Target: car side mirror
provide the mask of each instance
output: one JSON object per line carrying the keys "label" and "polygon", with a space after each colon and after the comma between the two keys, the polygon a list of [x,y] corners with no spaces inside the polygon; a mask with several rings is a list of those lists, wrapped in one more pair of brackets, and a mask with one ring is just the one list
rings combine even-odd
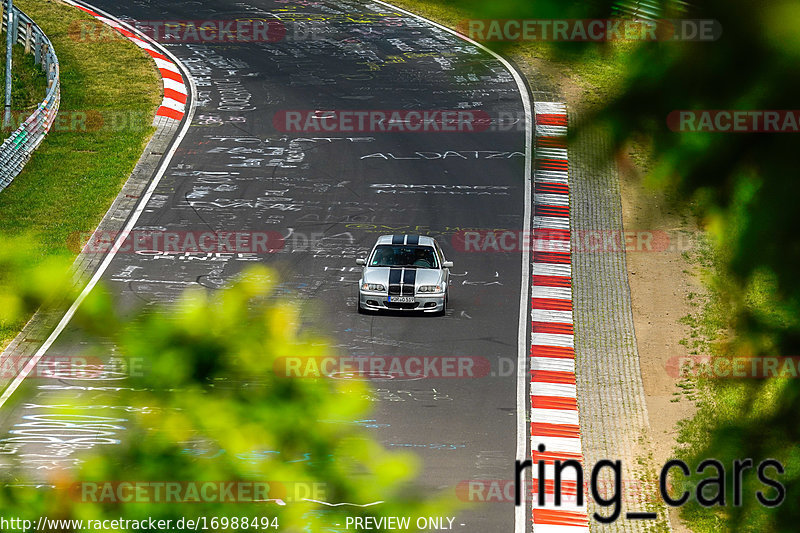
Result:
{"label": "car side mirror", "polygon": [[362,266],[366,264],[366,260],[363,258],[356,258],[355,260],[356,264]]}
{"label": "car side mirror", "polygon": [[444,261],[443,263],[443,267],[446,268],[452,268],[453,266],[453,262],[451,261]]}

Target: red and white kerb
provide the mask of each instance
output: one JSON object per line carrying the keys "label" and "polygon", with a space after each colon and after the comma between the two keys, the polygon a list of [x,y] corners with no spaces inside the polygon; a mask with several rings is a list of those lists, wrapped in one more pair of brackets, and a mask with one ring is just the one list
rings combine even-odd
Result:
{"label": "red and white kerb", "polygon": [[101,22],[115,29],[149,54],[155,62],[163,81],[164,91],[162,103],[156,112],[157,115],[181,121],[185,113],[185,107],[187,99],[187,89],[182,76],[176,64],[149,43],[123,26],[117,21],[104,16],[71,0],[64,0],[68,4],[74,6],[89,14]]}
{"label": "red and white kerb", "polygon": [[[531,494],[534,533],[576,533],[589,531],[586,505],[576,506],[576,489],[584,490],[566,476],[562,486],[562,501],[560,506],[554,506],[554,460],[576,460],[583,463],[576,390],[571,270],[566,106],[562,103],[538,102],[534,104],[535,120],[533,239],[544,251],[533,251],[532,282],[531,410],[531,435],[533,494]],[[541,459],[545,464],[545,506],[538,505],[538,463]],[[544,453],[537,451],[541,443],[546,447]]]}

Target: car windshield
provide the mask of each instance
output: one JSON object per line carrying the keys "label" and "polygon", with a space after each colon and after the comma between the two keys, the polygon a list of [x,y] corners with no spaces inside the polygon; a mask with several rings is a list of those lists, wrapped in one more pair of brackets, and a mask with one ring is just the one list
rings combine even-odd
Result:
{"label": "car windshield", "polygon": [[436,254],[432,246],[386,245],[378,245],[372,256],[369,266],[378,267],[400,267],[423,268],[437,268]]}

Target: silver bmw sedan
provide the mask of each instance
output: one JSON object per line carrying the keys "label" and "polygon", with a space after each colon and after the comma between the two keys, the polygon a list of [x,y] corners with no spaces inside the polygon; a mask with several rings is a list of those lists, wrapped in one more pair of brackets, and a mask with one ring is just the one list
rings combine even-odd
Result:
{"label": "silver bmw sedan", "polygon": [[399,311],[419,311],[443,316],[447,305],[449,278],[449,269],[453,266],[452,262],[446,260],[438,243],[432,237],[415,235],[381,235],[367,258],[356,258],[356,264],[364,266],[359,288],[358,311],[362,313],[366,311],[394,310]]}

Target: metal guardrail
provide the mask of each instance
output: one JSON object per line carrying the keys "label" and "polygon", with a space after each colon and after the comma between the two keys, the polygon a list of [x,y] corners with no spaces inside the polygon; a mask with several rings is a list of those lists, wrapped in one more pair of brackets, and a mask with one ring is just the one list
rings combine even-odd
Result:
{"label": "metal guardrail", "polygon": [[615,17],[654,20],[658,19],[664,16],[665,12],[669,12],[675,14],[683,14],[690,10],[690,2],[683,0],[617,0],[612,8],[612,16]]}
{"label": "metal guardrail", "polygon": [[[46,97],[38,106],[0,146],[0,191],[6,188],[22,170],[33,152],[40,144],[53,125],[60,105],[60,88],[59,63],[51,42],[37,24],[14,5],[11,15],[11,30],[14,43],[24,46],[26,54],[33,52],[36,64],[41,64],[47,76],[48,82]],[[9,14],[6,0],[2,0],[0,7],[2,11],[2,31],[7,31]]]}

